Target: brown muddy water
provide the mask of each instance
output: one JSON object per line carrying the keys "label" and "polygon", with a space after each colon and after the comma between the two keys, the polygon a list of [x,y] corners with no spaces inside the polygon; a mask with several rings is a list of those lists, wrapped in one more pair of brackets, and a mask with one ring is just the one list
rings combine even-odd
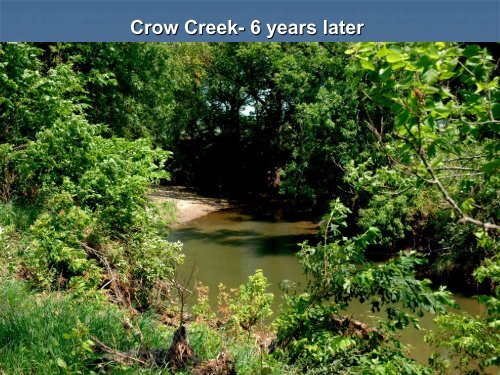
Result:
{"label": "brown muddy water", "polygon": [[[182,242],[185,255],[185,261],[181,272],[187,276],[195,266],[194,279],[210,287],[210,302],[216,305],[218,284],[222,283],[229,288],[235,288],[246,281],[257,269],[262,269],[271,284],[271,290],[275,295],[274,311],[277,312],[281,293],[278,284],[285,279],[304,284],[305,280],[295,254],[299,248],[298,244],[306,240],[314,244],[318,241],[316,236],[318,229],[317,224],[311,221],[296,219],[284,219],[280,210],[258,215],[246,213],[233,209],[214,212],[176,227],[169,236],[169,240]],[[401,339],[404,343],[411,345],[410,355],[425,364],[432,350],[424,341],[425,330],[433,328],[432,315],[428,314],[421,319],[422,331],[412,328],[404,329]],[[363,321],[369,322],[377,317],[383,317],[383,312],[374,314],[370,310],[370,305],[353,302],[345,313]],[[454,298],[461,310],[474,315],[485,313],[484,307],[478,304],[475,298],[455,293]]]}

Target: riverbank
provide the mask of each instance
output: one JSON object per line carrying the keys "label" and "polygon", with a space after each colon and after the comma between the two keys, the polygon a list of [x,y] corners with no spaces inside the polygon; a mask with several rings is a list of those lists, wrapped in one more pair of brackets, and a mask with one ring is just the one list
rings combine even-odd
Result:
{"label": "riverbank", "polygon": [[167,187],[160,186],[155,187],[154,191],[150,196],[154,203],[173,202],[176,207],[176,211],[175,220],[170,227],[174,227],[187,222],[206,215],[210,213],[232,207],[232,205],[228,200],[219,198],[201,196],[191,189],[181,186],[169,186]]}

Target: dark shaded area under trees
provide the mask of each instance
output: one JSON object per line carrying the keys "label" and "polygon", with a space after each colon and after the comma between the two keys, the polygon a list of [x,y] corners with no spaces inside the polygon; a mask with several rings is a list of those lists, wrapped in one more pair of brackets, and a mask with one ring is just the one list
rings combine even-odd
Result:
{"label": "dark shaded area under trees", "polygon": [[227,194],[243,197],[265,194],[275,196],[280,193],[289,200],[300,204],[325,203],[334,195],[341,193],[342,166],[355,155],[363,154],[363,144],[372,141],[372,136],[358,128],[358,93],[347,76],[348,56],[344,54],[347,44],[163,44],[41,44],[42,52],[41,58],[47,69],[61,63],[68,62],[84,76],[89,94],[87,112],[92,123],[107,123],[109,133],[130,138],[150,137],[155,144],[173,152],[175,156],[167,166],[175,183],[190,186],[210,194]]}

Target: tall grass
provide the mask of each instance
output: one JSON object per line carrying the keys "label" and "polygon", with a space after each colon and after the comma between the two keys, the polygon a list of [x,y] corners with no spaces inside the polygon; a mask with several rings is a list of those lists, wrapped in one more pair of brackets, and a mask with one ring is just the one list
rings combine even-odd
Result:
{"label": "tall grass", "polygon": [[[91,373],[136,374],[169,374],[168,369],[129,367],[112,362],[90,342],[94,336],[110,347],[123,352],[140,347],[147,348],[168,348],[173,330],[160,324],[157,316],[147,313],[143,314],[136,320],[143,337],[142,343],[137,330],[127,328],[124,322],[131,317],[127,311],[105,301],[97,295],[82,297],[67,292],[63,293],[54,292],[34,293],[24,282],[12,280],[0,281],[0,374],[87,374]],[[252,336],[227,337],[217,330],[194,322],[188,329],[191,344],[201,361],[216,358],[222,348],[226,348],[235,361],[238,374],[288,374],[297,373],[293,369],[277,361],[260,349]],[[178,374],[190,374],[190,370],[186,369]]]}
{"label": "tall grass", "polygon": [[[124,321],[128,317],[126,311],[97,298],[83,298],[65,294],[54,293],[32,294],[24,284],[18,281],[6,281],[0,285],[0,373],[13,374],[40,374],[110,372],[138,372],[138,369],[129,369],[111,365],[102,366],[102,355],[95,350],[90,341],[93,335],[111,347],[123,351],[139,347],[140,339],[137,331],[124,327]],[[170,342],[169,333],[156,322],[153,316],[144,315],[137,321],[144,337],[143,346],[148,347],[167,347]]]}

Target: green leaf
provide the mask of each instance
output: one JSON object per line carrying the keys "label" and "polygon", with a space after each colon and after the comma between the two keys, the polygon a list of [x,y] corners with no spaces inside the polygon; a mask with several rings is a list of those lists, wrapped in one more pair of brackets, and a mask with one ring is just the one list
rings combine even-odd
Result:
{"label": "green leaf", "polygon": [[427,70],[423,75],[423,80],[425,83],[429,83],[434,81],[437,77],[439,73],[434,69],[430,68],[432,69]]}
{"label": "green leaf", "polygon": [[57,358],[56,362],[58,366],[64,369],[67,369],[67,363],[61,358]]}
{"label": "green leaf", "polygon": [[386,56],[386,58],[387,62],[391,63],[395,63],[399,62],[403,60],[403,58],[402,54],[396,51],[392,50],[390,50],[390,51]]}
{"label": "green leaf", "polygon": [[463,212],[467,213],[471,212],[474,208],[474,206],[475,202],[473,198],[468,198],[461,203],[461,206],[460,206]]}
{"label": "green leaf", "polygon": [[500,159],[497,159],[484,165],[481,169],[482,172],[489,173],[493,172],[495,170],[500,167]]}
{"label": "green leaf", "polygon": [[367,60],[363,60],[365,59],[361,60],[361,66],[365,69],[367,69],[373,71],[376,69],[374,64],[371,61]]}

